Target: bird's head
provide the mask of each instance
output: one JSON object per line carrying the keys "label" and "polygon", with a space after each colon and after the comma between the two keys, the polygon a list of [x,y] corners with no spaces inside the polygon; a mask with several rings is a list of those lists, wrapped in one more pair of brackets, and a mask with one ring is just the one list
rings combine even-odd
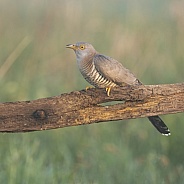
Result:
{"label": "bird's head", "polygon": [[66,45],[66,48],[69,48],[74,50],[77,58],[77,60],[81,61],[82,60],[86,58],[86,57],[90,57],[95,55],[97,53],[93,46],[91,44],[84,42],[78,42],[75,44],[70,44]]}

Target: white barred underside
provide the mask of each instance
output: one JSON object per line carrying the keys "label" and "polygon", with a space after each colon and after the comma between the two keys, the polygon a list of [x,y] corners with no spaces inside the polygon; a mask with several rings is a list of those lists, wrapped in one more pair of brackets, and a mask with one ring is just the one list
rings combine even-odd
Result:
{"label": "white barred underside", "polygon": [[86,63],[82,62],[80,62],[79,67],[80,71],[85,79],[92,85],[96,87],[101,88],[113,87],[117,86],[114,82],[109,80],[102,75],[97,71],[93,62],[91,61],[90,61]]}

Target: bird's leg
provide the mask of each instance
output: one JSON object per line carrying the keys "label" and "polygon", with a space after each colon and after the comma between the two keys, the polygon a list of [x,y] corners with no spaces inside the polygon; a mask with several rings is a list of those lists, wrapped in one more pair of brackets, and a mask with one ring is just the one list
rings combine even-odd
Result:
{"label": "bird's leg", "polygon": [[110,96],[111,87],[107,87],[106,89],[107,95],[108,96]]}
{"label": "bird's leg", "polygon": [[85,88],[87,92],[88,88],[89,89],[95,88],[92,86],[88,86]]}

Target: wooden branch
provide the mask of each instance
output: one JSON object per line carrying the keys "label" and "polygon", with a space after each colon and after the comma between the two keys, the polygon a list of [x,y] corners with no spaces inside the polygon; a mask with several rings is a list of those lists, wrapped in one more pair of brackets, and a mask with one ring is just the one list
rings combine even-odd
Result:
{"label": "wooden branch", "polygon": [[[167,114],[184,112],[184,83],[179,84],[159,85],[135,86],[120,87],[112,89],[110,97],[107,96],[104,89],[90,89],[86,92],[85,90],[80,91],[76,91],[58,96],[40,99],[31,101],[13,102],[0,103],[0,132],[23,132],[44,130],[60,128],[64,127],[88,124],[107,121],[119,120],[135,118],[144,117],[162,114]],[[102,104],[104,102],[118,101],[118,103],[111,105]]]}

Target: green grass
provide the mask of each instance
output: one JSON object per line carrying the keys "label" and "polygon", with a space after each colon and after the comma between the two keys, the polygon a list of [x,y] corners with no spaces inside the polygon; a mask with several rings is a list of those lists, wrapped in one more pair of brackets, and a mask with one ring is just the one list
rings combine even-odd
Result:
{"label": "green grass", "polygon": [[[0,2],[0,81],[0,102],[23,100],[29,100],[57,95],[75,90],[84,89],[87,84],[81,76],[77,68],[74,53],[70,50],[65,49],[66,44],[78,41],[87,41],[92,43],[97,50],[120,61],[128,68],[145,84],[155,84],[183,82],[184,54],[184,43],[183,30],[184,16],[182,12],[183,2],[163,0],[148,1],[144,0],[136,1],[96,1],[69,0],[53,1],[25,1],[21,0],[14,2],[8,0]],[[161,116],[172,131],[171,137],[164,137],[157,132],[147,119],[139,119],[124,121],[104,123],[48,131],[19,134],[0,134],[0,183],[19,184],[54,183],[72,183],[81,184],[91,183],[95,184],[100,183],[135,183],[152,184],[183,183],[184,177],[184,163],[183,114]]]}

